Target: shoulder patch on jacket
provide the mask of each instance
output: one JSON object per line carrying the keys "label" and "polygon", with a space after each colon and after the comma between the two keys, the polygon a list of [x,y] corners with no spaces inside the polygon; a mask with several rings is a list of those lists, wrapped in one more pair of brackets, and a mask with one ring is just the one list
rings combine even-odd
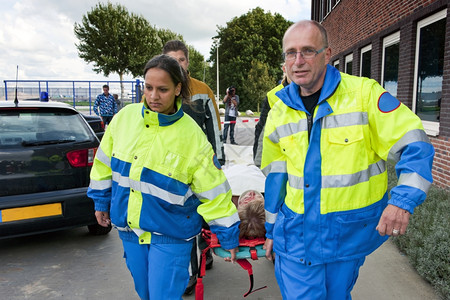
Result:
{"label": "shoulder patch on jacket", "polygon": [[401,103],[397,98],[393,97],[390,93],[386,92],[385,92],[379,97],[378,102],[378,108],[381,112],[386,113],[387,113],[391,112],[395,110],[399,107]]}
{"label": "shoulder patch on jacket", "polygon": [[215,167],[220,170],[222,169],[222,167],[217,158],[216,154],[214,154],[212,159]]}

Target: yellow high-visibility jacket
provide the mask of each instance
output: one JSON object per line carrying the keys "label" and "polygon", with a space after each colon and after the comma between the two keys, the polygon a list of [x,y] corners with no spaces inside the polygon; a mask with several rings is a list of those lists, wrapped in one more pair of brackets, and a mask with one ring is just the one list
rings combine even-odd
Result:
{"label": "yellow high-visibility jacket", "polygon": [[[275,102],[269,114],[265,127],[261,168],[266,175],[265,196],[267,238],[273,239],[276,254],[310,265],[353,259],[368,255],[383,243],[388,237],[381,237],[375,229],[382,212],[388,203],[412,212],[416,206],[423,202],[432,180],[431,169],[434,153],[434,149],[422,127],[421,120],[403,104],[388,93],[374,80],[344,74],[328,65],[324,82],[313,117],[306,110],[299,94],[300,88],[294,82],[275,94],[281,101]],[[385,163],[388,159],[395,164],[400,183],[391,192],[392,197],[388,201],[387,188],[387,175]]]}
{"label": "yellow high-visibility jacket", "polygon": [[91,182],[87,194],[95,201],[95,209],[99,211],[109,211],[112,222],[119,230],[120,238],[127,239],[132,235],[139,235],[139,243],[151,243],[151,235],[165,236],[175,239],[189,240],[201,231],[202,217],[210,225],[211,231],[217,234],[223,247],[229,249],[238,246],[239,218],[235,207],[231,200],[232,194],[229,185],[211,146],[203,132],[191,117],[184,113],[178,100],[178,111],[172,115],[159,114],[148,109],[145,102],[126,106],[116,115],[106,131],[96,155],[91,173]]}

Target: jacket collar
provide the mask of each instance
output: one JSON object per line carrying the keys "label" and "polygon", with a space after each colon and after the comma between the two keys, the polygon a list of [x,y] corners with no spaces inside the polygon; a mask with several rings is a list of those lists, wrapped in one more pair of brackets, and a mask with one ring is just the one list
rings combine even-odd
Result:
{"label": "jacket collar", "polygon": [[[332,95],[336,90],[339,85],[341,80],[341,76],[339,71],[334,67],[330,65],[327,65],[327,68],[323,86],[319,99],[318,104],[322,104],[325,100],[332,96]],[[298,101],[298,99],[301,99],[300,92],[300,87],[292,81],[290,84],[280,91],[276,92],[276,96],[280,98],[286,105],[292,108],[297,110],[306,111],[302,101]]]}
{"label": "jacket collar", "polygon": [[148,116],[149,114],[151,119],[156,121],[157,120],[159,124],[159,126],[167,126],[171,125],[183,117],[184,113],[181,107],[182,107],[182,101],[181,97],[177,97],[176,102],[177,107],[177,111],[173,114],[172,115],[168,115],[156,112],[153,111],[148,108],[146,101],[143,102],[142,110],[141,113],[143,118],[145,118],[146,113]]}

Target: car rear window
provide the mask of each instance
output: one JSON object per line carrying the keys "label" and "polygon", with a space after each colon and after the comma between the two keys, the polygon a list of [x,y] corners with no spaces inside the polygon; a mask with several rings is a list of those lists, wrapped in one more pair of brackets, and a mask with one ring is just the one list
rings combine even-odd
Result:
{"label": "car rear window", "polygon": [[20,145],[25,146],[48,144],[54,144],[76,142],[82,142],[91,140],[93,136],[89,129],[88,125],[84,121],[81,115],[75,112],[68,110],[56,110],[45,108],[47,109],[22,109],[0,110],[0,147],[4,147]]}

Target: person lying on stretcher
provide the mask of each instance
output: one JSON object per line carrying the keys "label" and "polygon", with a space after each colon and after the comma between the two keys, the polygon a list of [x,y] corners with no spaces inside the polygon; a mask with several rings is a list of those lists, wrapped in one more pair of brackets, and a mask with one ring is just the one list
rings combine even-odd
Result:
{"label": "person lying on stretcher", "polygon": [[240,232],[240,239],[244,238],[249,240],[257,238],[264,238],[266,233],[265,226],[265,222],[264,199],[262,194],[254,190],[250,190],[245,192],[239,197],[238,204],[238,212],[241,222],[239,226]]}

